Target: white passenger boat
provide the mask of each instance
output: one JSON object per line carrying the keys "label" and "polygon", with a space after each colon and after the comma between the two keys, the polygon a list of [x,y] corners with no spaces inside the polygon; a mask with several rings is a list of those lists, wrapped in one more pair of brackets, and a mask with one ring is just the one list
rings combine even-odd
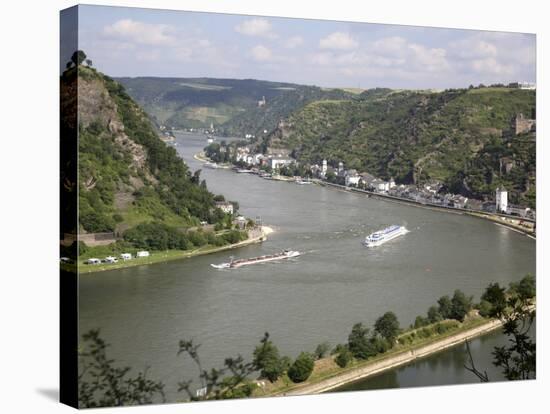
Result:
{"label": "white passenger boat", "polygon": [[371,234],[365,238],[363,244],[367,247],[374,247],[382,245],[386,242],[396,238],[407,233],[409,231],[403,226],[393,225],[384,229]]}

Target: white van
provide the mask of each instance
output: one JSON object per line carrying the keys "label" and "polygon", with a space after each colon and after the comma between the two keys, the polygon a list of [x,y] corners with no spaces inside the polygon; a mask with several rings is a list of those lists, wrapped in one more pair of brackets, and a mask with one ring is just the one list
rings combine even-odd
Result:
{"label": "white van", "polygon": [[105,264],[106,263],[117,263],[118,261],[117,257],[109,256],[104,259]]}
{"label": "white van", "polygon": [[148,251],[138,251],[136,255],[136,257],[149,257],[150,255]]}
{"label": "white van", "polygon": [[90,264],[95,265],[102,263],[101,262],[99,259],[95,258],[90,258],[86,261],[85,262],[86,264]]}
{"label": "white van", "polygon": [[122,253],[120,256],[121,259],[124,260],[130,260],[132,259],[132,255],[129,253]]}

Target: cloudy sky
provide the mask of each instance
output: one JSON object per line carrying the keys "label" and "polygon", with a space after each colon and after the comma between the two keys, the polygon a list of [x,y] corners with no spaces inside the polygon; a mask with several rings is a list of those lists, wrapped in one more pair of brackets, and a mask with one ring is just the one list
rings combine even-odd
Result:
{"label": "cloudy sky", "polygon": [[80,6],[79,19],[79,47],[86,52],[98,69],[111,76],[211,77],[228,78],[249,78],[337,87],[443,88],[516,81],[535,81],[536,35],[527,34],[358,23],[216,14],[97,6]]}

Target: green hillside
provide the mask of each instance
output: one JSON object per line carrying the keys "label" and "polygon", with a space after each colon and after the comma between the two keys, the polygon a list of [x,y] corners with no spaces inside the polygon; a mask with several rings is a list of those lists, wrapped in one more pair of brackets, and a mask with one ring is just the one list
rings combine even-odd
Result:
{"label": "green hillside", "polygon": [[[535,158],[535,133],[516,135],[511,131],[511,119],[520,112],[531,118],[535,107],[535,92],[508,88],[451,89],[440,93],[376,89],[362,93],[356,99],[312,102],[288,117],[283,125],[266,138],[264,146],[288,148],[299,161],[318,164],[324,157],[333,163],[343,161],[346,167],[368,172],[387,179],[393,176],[400,183],[417,183],[432,179],[442,181],[454,191],[479,198],[491,198],[497,186],[503,184],[512,192],[512,202],[534,204]],[[501,171],[502,159],[512,159],[513,168],[507,174]]]}
{"label": "green hillside", "polygon": [[[148,237],[155,238],[152,234],[157,231],[170,235],[177,229],[183,229],[197,225],[202,221],[213,223],[222,221],[224,217],[220,210],[214,208],[214,195],[209,192],[198,174],[193,175],[174,149],[159,139],[147,115],[129,96],[121,84],[89,67],[78,66],[79,161],[78,167],[79,179],[79,221],[80,231],[91,232],[105,232],[116,231],[122,234],[128,229],[141,224],[141,229],[148,232]],[[63,74],[62,83],[75,76],[73,69]],[[155,223],[156,227],[144,228],[143,223]]]}
{"label": "green hillside", "polygon": [[[275,128],[280,118],[288,115],[311,101],[322,99],[337,99],[354,95],[340,90],[326,90],[316,87],[248,79],[243,80],[203,78],[169,78],[140,77],[136,78],[117,78],[117,81],[124,85],[128,94],[140,104],[156,123],[177,128],[209,128],[212,123],[220,134],[242,136],[249,133],[256,135],[265,129],[270,131]],[[257,103],[265,97],[266,105],[259,107]]]}

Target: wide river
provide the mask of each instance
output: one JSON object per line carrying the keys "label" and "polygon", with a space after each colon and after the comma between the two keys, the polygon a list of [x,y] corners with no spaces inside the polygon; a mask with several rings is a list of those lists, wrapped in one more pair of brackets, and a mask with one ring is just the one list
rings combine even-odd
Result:
{"label": "wide river", "polygon": [[[225,357],[241,354],[249,360],[255,346],[267,330],[282,353],[294,357],[301,351],[313,351],[317,344],[327,341],[332,345],[345,342],[353,324],[361,321],[370,326],[378,316],[389,310],[393,310],[404,328],[411,323],[441,296],[460,289],[477,299],[490,282],[509,283],[535,271],[535,241],[514,231],[481,219],[398,204],[324,187],[264,180],[256,176],[203,168],[201,174],[211,191],[239,202],[242,215],[254,218],[258,216],[275,231],[266,242],[232,251],[141,267],[81,275],[79,289],[80,333],[98,327],[109,344],[109,356],[139,371],[149,366],[149,376],[165,382],[168,402],[183,399],[185,395],[177,393],[177,381],[196,377],[196,369],[185,358],[176,356],[179,339],[191,339],[200,344],[200,359],[206,367],[221,367]],[[355,385],[355,389],[476,382],[476,378],[463,369],[463,348],[457,347],[411,365]],[[303,252],[302,256],[289,261],[261,264],[228,271],[214,269],[209,264],[227,261],[230,254],[241,259],[276,252],[287,248]],[[405,225],[411,232],[376,249],[366,249],[360,244],[365,235],[391,224]],[[472,342],[476,363],[490,371],[491,379],[499,379],[497,371],[491,369],[491,348],[505,339],[497,334]],[[202,167],[192,156],[207,144],[204,136],[178,135],[176,148],[193,171]]]}

